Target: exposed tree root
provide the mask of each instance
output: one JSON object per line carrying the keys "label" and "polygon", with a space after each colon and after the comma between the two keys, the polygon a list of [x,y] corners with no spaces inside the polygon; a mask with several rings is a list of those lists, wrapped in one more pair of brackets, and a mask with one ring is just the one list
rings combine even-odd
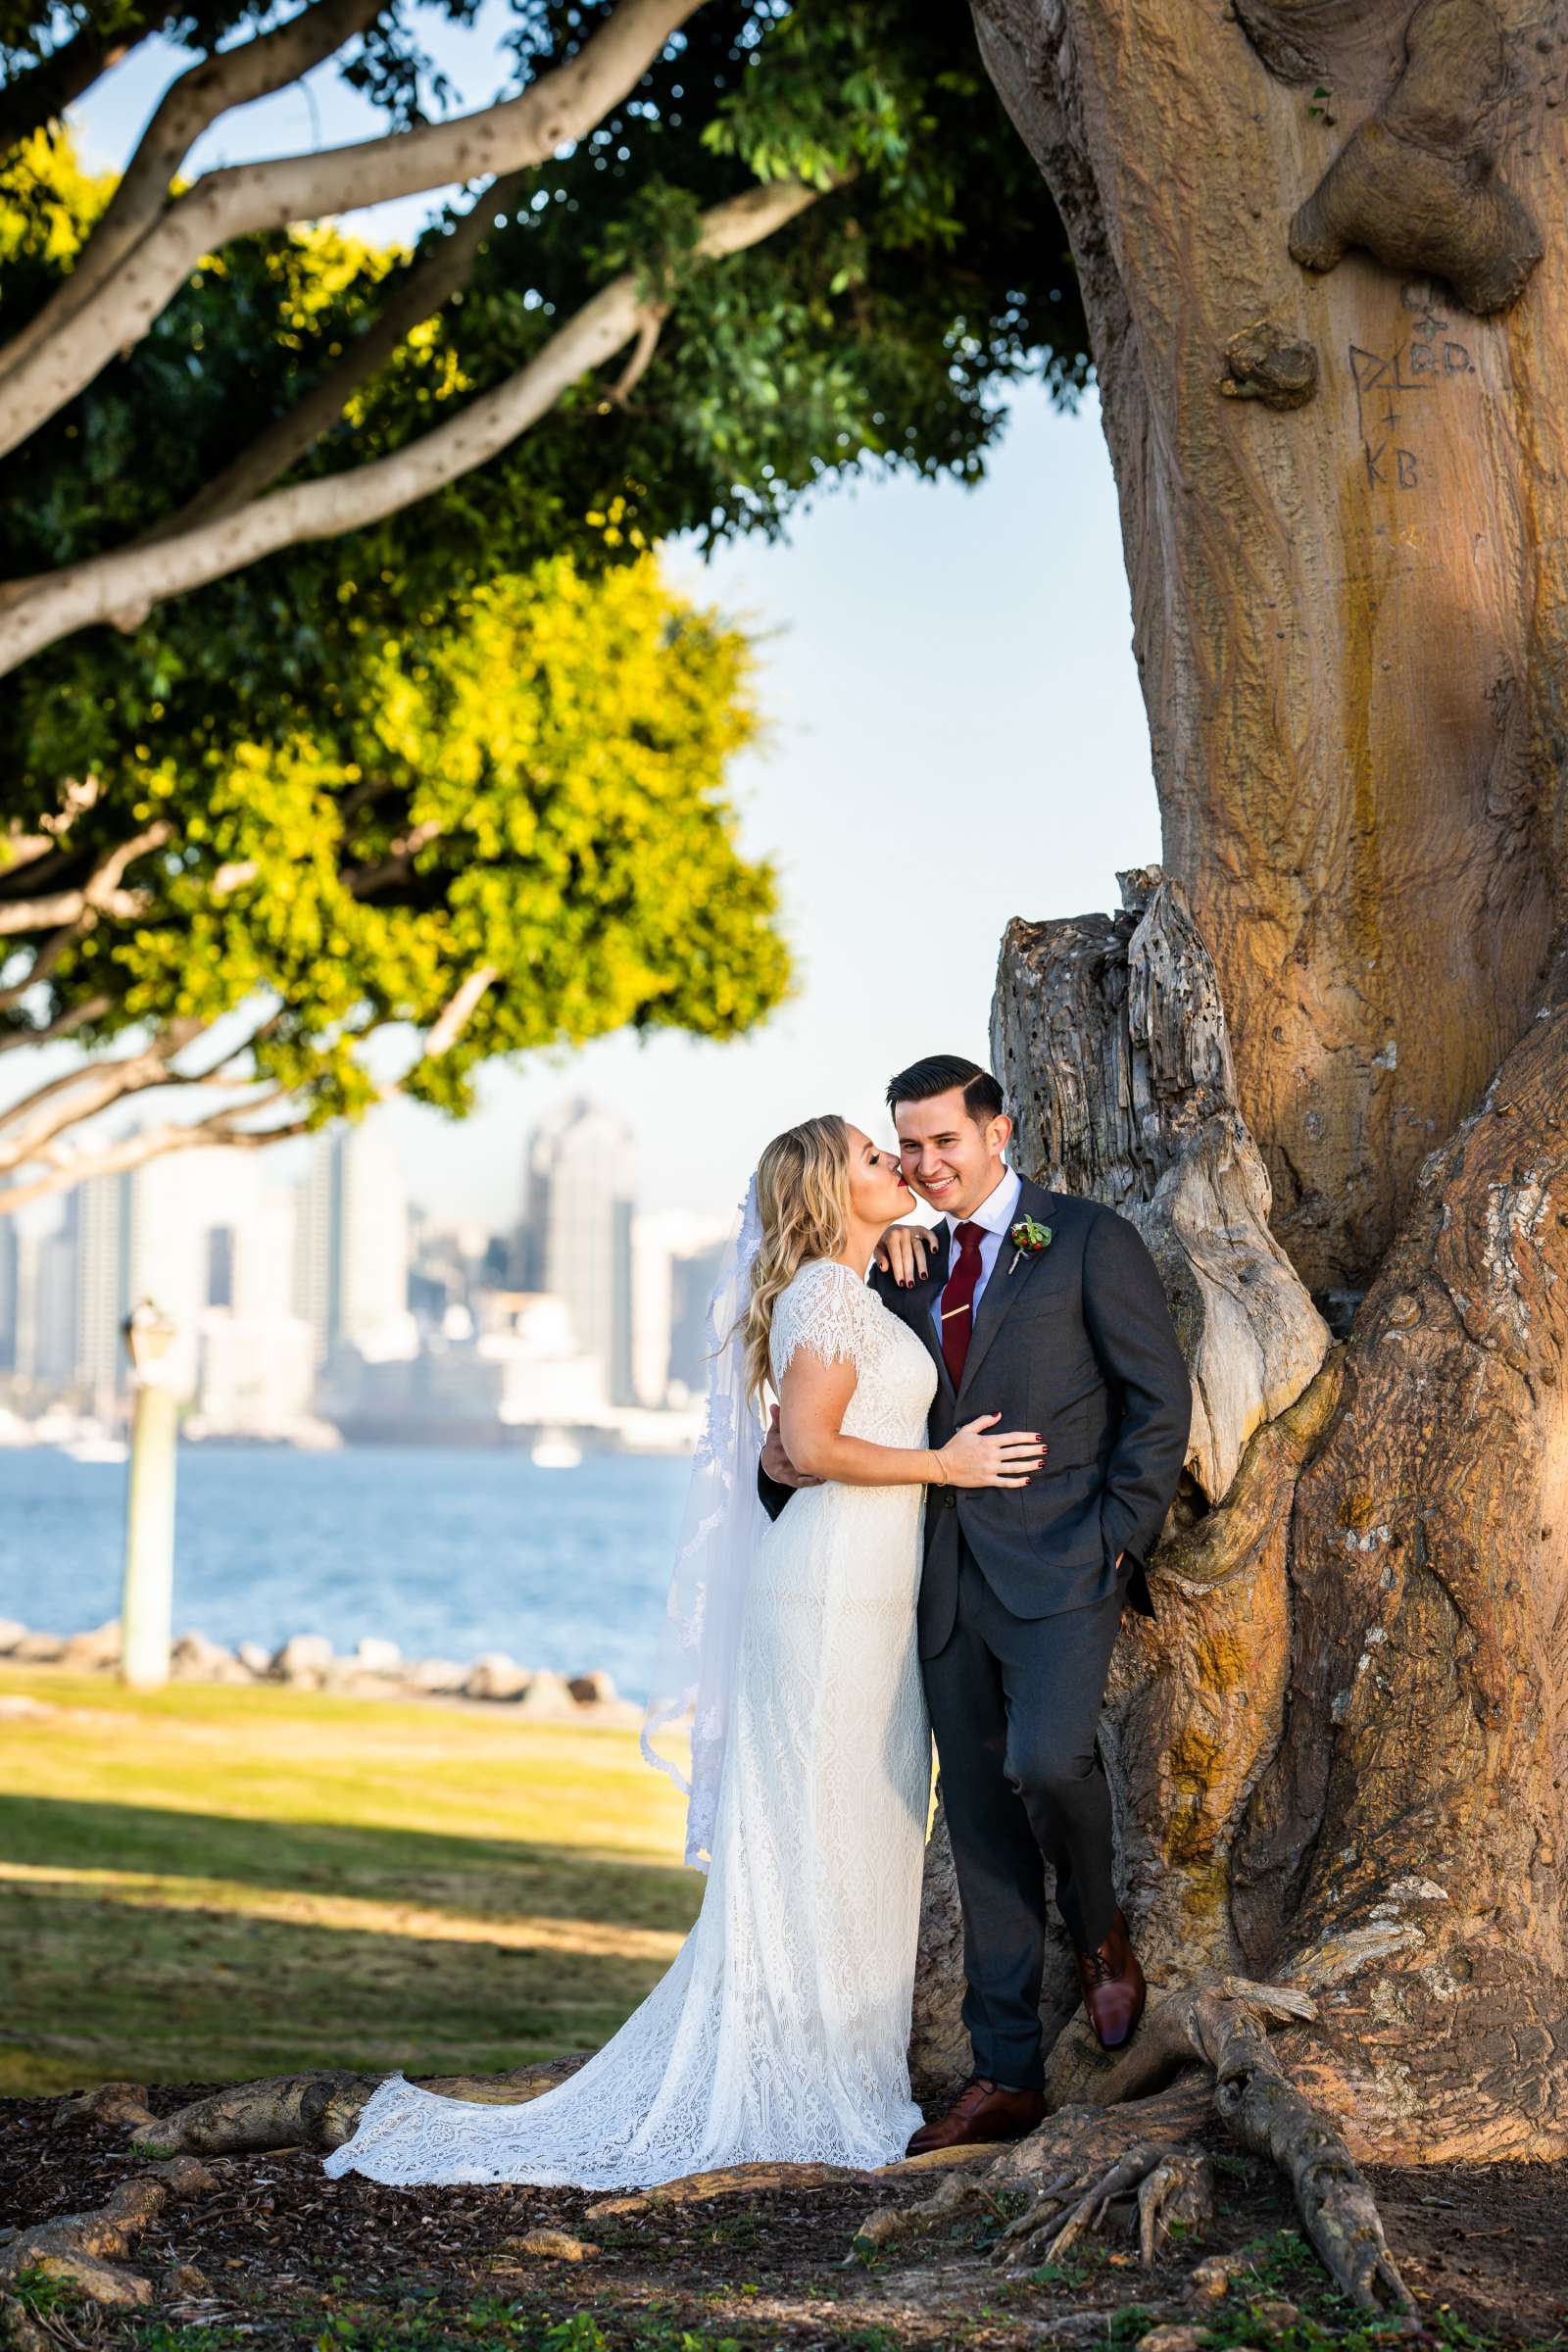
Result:
{"label": "exposed tree root", "polygon": [[[1212,2208],[1212,2181],[1206,2162],[1188,2145],[1212,2112],[1246,2147],[1268,2157],[1289,2179],[1306,2234],[1340,2289],[1363,2308],[1412,2311],[1414,2305],[1388,2249],[1374,2200],[1337,2127],[1292,2084],[1268,2045],[1266,2020],[1310,2020],[1314,2004],[1297,1989],[1230,1980],[1168,1994],[1149,2011],[1134,2044],[1103,2065],[1074,2104],[1059,2107],[1036,2132],[1004,2149],[992,2164],[948,2178],[929,2200],[869,2215],[857,2234],[857,2246],[875,2248],[982,2205],[994,2208],[999,2189],[1026,2182],[1032,2199],[998,2240],[998,2261],[1051,2260],[1120,2206],[1135,2212],[1141,2258],[1149,2264],[1172,2222]],[[1190,2071],[1153,2097],[1138,2097],[1139,2089],[1181,2063]],[[1211,2092],[1191,2070],[1196,2059],[1212,2071]]]}
{"label": "exposed tree root", "polygon": [[[333,2070],[281,2078],[269,2078],[234,2085],[139,2129],[131,2141],[133,2152],[155,2156],[264,2153],[295,2147],[336,2148],[352,2135],[359,2114],[382,2078]],[[422,2086],[449,2096],[494,2104],[523,2103],[557,2084],[583,2063],[583,2053],[495,2076],[428,2078]]]}
{"label": "exposed tree root", "polygon": [[1244,2005],[1215,2002],[1200,2005],[1201,2027],[1216,2076],[1215,2110],[1239,2141],[1275,2162],[1290,2181],[1308,2237],[1341,2289],[1362,2308],[1412,2311],[1415,2307],[1388,2248],[1373,2195],[1337,2127],[1291,2082],[1267,2043],[1263,2024]]}
{"label": "exposed tree root", "polygon": [[1146,2141],[1122,2153],[1084,2187],[1082,2171],[1066,2170],[1041,2185],[1031,2206],[1004,2230],[995,2251],[995,2259],[1010,2264],[1055,2261],[1080,2237],[1097,2228],[1116,2203],[1135,2198],[1141,2261],[1150,2265],[1173,2219],[1200,2221],[1211,2218],[1215,2206],[1212,2168],[1202,2153]]}
{"label": "exposed tree root", "polygon": [[[1212,2108],[1236,2138],[1279,2166],[1290,2181],[1307,2235],[1341,2289],[1365,2308],[1413,2308],[1384,2239],[1374,2201],[1337,2127],[1291,2082],[1267,2045],[1267,2022],[1310,2020],[1315,2006],[1299,1989],[1228,1977],[1155,1996],[1132,2044],[1107,2059],[1078,2023],[1060,2037],[1051,2065],[1056,2109],[1040,2131],[1001,2151],[969,2150],[889,2166],[881,2177],[894,2180],[941,2168],[943,2182],[928,2201],[868,2216],[856,2243],[875,2246],[994,2197],[1009,2181],[1028,2186],[1031,2203],[1002,2236],[999,2260],[1039,2259],[1034,2241],[1046,2237],[1049,2258],[1123,2205],[1135,2210],[1142,2259],[1150,2263],[1172,2220],[1207,2210],[1213,2198],[1208,2167],[1189,2146]],[[138,2152],[180,2157],[342,2144],[377,2079],[325,2071],[237,2085],[139,2130],[132,2144]],[[836,2166],[752,2164],[693,2176],[593,2205],[589,2221],[769,2188],[854,2183],[866,2176]],[[126,2183],[103,2213],[44,2226],[64,2234],[51,2249],[83,2264],[117,2252],[170,2192],[172,2165],[164,2177]],[[538,2095],[581,2062],[573,2059],[499,2077],[447,2079],[431,2085],[457,2096],[506,2104]],[[1212,2100],[1193,2070],[1198,2061],[1213,2072]],[[7,2270],[39,2232],[8,2248]],[[120,2099],[116,2113],[135,2112],[135,2101]]]}
{"label": "exposed tree root", "polygon": [[783,2163],[756,2162],[681,2177],[644,2190],[603,2199],[585,2210],[585,2222],[631,2216],[662,2206],[699,2203],[725,2196],[781,2187],[794,2189],[864,2181],[865,2172],[824,2163]]}
{"label": "exposed tree root", "polygon": [[933,2195],[915,2204],[886,2207],[869,2215],[856,2233],[857,2248],[879,2249],[967,2213],[996,2212],[999,2193],[1021,2186],[1031,2199],[1023,2219],[1041,2219],[1049,2208],[1060,2215],[1083,2200],[1110,2169],[1148,2146],[1168,2152],[1197,2137],[1211,2114],[1209,2085],[1193,2070],[1186,2079],[1155,2098],[1132,2099],[1122,2106],[1074,2105],[1058,2109],[1025,2138],[984,2153],[990,2160],[945,2177]]}
{"label": "exposed tree root", "polygon": [[121,2182],[104,2206],[87,2212],[60,2216],[22,2231],[0,2251],[0,2278],[11,2278],[29,2269],[66,2281],[96,2302],[112,2305],[144,2305],[153,2299],[152,2280],[120,2260],[171,2202],[217,2188],[213,2175],[191,2157],[184,2157]]}

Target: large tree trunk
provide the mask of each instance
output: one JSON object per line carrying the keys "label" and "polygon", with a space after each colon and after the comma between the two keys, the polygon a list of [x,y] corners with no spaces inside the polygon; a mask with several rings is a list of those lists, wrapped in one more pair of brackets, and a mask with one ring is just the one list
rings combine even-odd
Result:
{"label": "large tree trunk", "polygon": [[[1300,1287],[1267,1238],[1267,1179],[1224,1082],[1230,1056],[1209,962],[1176,887],[1138,875],[1124,915],[1009,928],[994,1019],[996,1061],[1018,1114],[1019,1163],[1043,1181],[1109,1199],[1140,1225],[1163,1271],[1199,1396],[1189,1467],[1155,1563],[1156,1620],[1127,1619],[1112,1665],[1101,1743],[1116,1797],[1122,1898],[1155,1991],[1242,1977],[1309,1995],[1318,2014],[1278,2045],[1296,2086],[1335,2118],[1355,2156],[1390,2162],[1568,2153],[1568,1006],[1531,1026],[1475,1112],[1423,1168],[1412,1205],[1343,1348],[1331,1350]],[[919,2090],[940,2097],[966,2069],[951,1865],[940,1835],[929,1852],[913,2063]],[[1086,2038],[1066,1938],[1057,1933],[1043,2000],[1054,2104],[1105,2097],[1104,2065]],[[1111,2096],[1149,2090],[1168,2068],[1164,2040],[1147,2028],[1113,2075]]]}
{"label": "large tree trunk", "polygon": [[1564,567],[1568,558],[1568,356],[1563,8],[1550,0],[975,0],[982,54],[1064,214],[1081,274],[1119,496],[1169,873],[1183,882],[1219,969],[1246,1113],[1274,1180],[1275,1232],[1312,1291],[1364,1287],[1392,1237],[1422,1159],[1470,1109],[1546,998],[1564,889]]}
{"label": "large tree trunk", "polygon": [[[1008,928],[998,984],[995,1055],[1019,1121],[1020,1165],[1133,1215],[1159,1259],[1196,1383],[1193,1454],[1155,1562],[1156,1622],[1129,1620],[1113,1663],[1101,1742],[1116,1794],[1123,1899],[1155,1988],[1210,1985],[1290,2019],[1278,2058],[1356,2155],[1401,2161],[1568,2152],[1568,1091],[1563,570],[1568,540],[1562,7],[1487,0],[973,0],[984,58],[1067,220],[1085,293],[1119,495],[1165,840],[1165,873],[1124,876],[1124,914]],[[1113,2065],[1089,2040],[1062,1944],[1047,1974],[1050,2091],[1062,2114],[1155,2087],[1180,2041],[1167,2001]],[[932,2088],[961,2064],[948,1865],[933,1845],[913,2061]],[[1303,1286],[1330,1303],[1347,1344],[1330,1349]]]}

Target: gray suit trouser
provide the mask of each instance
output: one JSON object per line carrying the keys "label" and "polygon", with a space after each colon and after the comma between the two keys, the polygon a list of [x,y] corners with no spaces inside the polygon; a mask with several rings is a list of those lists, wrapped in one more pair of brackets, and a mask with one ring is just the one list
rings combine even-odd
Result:
{"label": "gray suit trouser", "polygon": [[1096,1735],[1108,1666],[1124,1604],[1121,1588],[1102,1601],[1038,1619],[1019,1619],[995,1597],[965,1542],[960,1546],[956,1618],[953,1634],[939,1653],[921,1660],[924,1686],[938,1751],[941,1787],[963,1911],[966,1991],[962,2015],[974,2048],[976,2073],[1015,2087],[1039,2087],[1044,2081],[1039,2008],[1047,1925],[1044,1861],[1054,1867],[1056,1904],[1075,1942],[1092,1949],[1111,1931],[1117,1905],[1112,1877],[1112,1812]]}

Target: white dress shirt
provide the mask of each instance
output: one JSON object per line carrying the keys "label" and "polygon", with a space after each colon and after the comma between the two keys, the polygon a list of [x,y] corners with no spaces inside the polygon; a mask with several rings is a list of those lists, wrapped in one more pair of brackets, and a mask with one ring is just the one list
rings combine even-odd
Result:
{"label": "white dress shirt", "polygon": [[[980,1269],[974,1290],[972,1312],[977,1314],[980,1298],[1001,1252],[1008,1229],[1014,1221],[1021,1193],[1021,1178],[1008,1168],[987,1199],[962,1221],[948,1213],[943,1218],[949,1230],[948,1275],[950,1279],[958,1259],[956,1227],[959,1222],[975,1223],[983,1229],[980,1244]],[[941,1340],[942,1297],[940,1288],[930,1309]]]}

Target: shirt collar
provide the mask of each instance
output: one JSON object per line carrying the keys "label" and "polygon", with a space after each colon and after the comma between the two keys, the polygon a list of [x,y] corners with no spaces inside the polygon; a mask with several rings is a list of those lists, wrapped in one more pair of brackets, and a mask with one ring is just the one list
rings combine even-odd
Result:
{"label": "shirt collar", "polygon": [[966,1221],[980,1226],[990,1233],[1003,1234],[1012,1220],[1021,1190],[1021,1178],[1009,1167],[984,1201],[969,1213],[967,1220],[957,1219],[950,1213],[945,1214],[951,1236],[959,1222]]}

